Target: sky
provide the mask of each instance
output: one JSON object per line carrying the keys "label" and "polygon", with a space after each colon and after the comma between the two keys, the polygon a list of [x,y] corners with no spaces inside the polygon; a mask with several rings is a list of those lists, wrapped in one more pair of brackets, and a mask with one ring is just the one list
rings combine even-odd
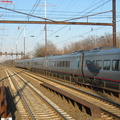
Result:
{"label": "sky", "polygon": [[[110,12],[89,17],[87,17],[79,19],[74,19],[76,18],[90,15],[94,14],[108,11],[112,10],[112,0],[13,0],[5,0],[8,1],[7,3],[0,0],[0,7],[6,8],[17,11],[45,18],[45,13],[47,19],[58,21],[62,21],[69,20],[68,22],[94,22],[107,23],[111,23],[112,21],[112,13]],[[3,52],[23,52],[24,50],[24,37],[25,39],[25,49],[26,53],[32,53],[32,52],[37,44],[45,45],[44,24],[13,24],[1,23],[0,26],[0,51]],[[112,34],[112,27],[110,26],[104,26],[82,25],[59,25],[47,24],[47,40],[52,42],[56,45],[58,49],[62,49],[65,45],[69,45],[70,43],[84,39],[91,35],[98,36],[104,36],[105,33],[109,33]],[[21,14],[11,11],[3,9],[0,8],[0,20],[10,20],[31,21],[44,21],[44,19],[43,19]],[[120,31],[120,7],[119,0],[116,0],[117,20],[117,33],[119,33]],[[12,60],[12,56],[0,56],[0,61],[2,61],[7,58]],[[45,10],[45,1],[46,1],[46,13]]]}

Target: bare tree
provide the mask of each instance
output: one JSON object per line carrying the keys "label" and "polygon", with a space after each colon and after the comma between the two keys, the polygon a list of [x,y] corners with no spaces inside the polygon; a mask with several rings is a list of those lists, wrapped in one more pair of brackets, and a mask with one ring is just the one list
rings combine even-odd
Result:
{"label": "bare tree", "polygon": [[[112,34],[106,33],[102,36],[94,36],[96,35],[89,36],[86,38],[77,42],[68,43],[70,44],[64,46],[63,51],[64,54],[68,54],[78,50],[90,50],[97,47],[102,47],[113,46],[113,38]],[[119,47],[120,49],[120,33],[117,33],[117,47]]]}
{"label": "bare tree", "polygon": [[30,59],[31,57],[31,53],[29,51],[24,57],[24,55],[19,59]]}
{"label": "bare tree", "polygon": [[[37,43],[34,49],[33,53],[34,57],[44,57],[46,54],[46,52],[45,45],[41,45],[38,43]],[[55,54],[60,54],[60,50],[58,50],[56,46],[50,41],[47,42],[47,56],[49,56]]]}
{"label": "bare tree", "polygon": [[45,46],[44,45],[40,45],[40,43],[37,43],[33,51],[34,58],[35,57],[41,57],[45,56]]}
{"label": "bare tree", "polygon": [[47,45],[48,51],[47,55],[49,56],[54,54],[58,54],[58,50],[55,44],[54,44],[50,41],[48,41]]}
{"label": "bare tree", "polygon": [[118,48],[120,48],[120,32],[118,33],[117,34],[117,43],[116,43]]}

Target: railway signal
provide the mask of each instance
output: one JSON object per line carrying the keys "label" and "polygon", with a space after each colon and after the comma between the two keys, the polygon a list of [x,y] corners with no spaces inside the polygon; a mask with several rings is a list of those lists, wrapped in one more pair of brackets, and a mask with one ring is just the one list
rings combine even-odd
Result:
{"label": "railway signal", "polygon": [[0,51],[0,56],[4,55],[8,56],[6,55],[12,55],[10,56],[15,55],[24,55],[24,53],[23,52],[19,53],[13,53],[3,52],[5,53],[1,52]]}
{"label": "railway signal", "polygon": [[0,2],[5,3],[12,3],[12,1],[7,1],[4,0],[0,1]]}
{"label": "railway signal", "polygon": [[11,1],[4,0],[0,0],[0,4],[6,4],[13,5],[13,2]]}

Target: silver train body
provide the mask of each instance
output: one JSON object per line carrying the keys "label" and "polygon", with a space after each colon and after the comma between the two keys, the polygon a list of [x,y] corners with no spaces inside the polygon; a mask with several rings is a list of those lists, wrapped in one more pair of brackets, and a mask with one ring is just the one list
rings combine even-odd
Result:
{"label": "silver train body", "polygon": [[108,47],[106,48],[98,47],[100,48],[96,48],[88,52],[84,51],[77,51],[71,54],[67,55],[51,56],[47,57],[43,57],[31,59],[20,60],[16,60],[15,62],[15,66],[30,69],[35,69],[48,71],[55,72],[61,74],[67,74],[75,76],[80,76],[84,78],[88,78],[93,79],[115,82],[120,82],[120,49],[118,48],[112,48]]}

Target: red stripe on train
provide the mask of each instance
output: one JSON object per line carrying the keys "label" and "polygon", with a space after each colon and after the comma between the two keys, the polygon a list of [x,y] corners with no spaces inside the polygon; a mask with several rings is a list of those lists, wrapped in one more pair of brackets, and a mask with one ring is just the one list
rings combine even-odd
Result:
{"label": "red stripe on train", "polygon": [[[94,78],[103,80],[115,82],[120,82],[120,80],[116,80],[104,78],[97,77],[91,76],[83,76],[89,78]],[[56,71],[51,71],[54,72],[65,74],[73,75],[73,74],[74,73],[69,73]],[[74,75],[81,76],[83,75],[80,74],[74,74]]]}

